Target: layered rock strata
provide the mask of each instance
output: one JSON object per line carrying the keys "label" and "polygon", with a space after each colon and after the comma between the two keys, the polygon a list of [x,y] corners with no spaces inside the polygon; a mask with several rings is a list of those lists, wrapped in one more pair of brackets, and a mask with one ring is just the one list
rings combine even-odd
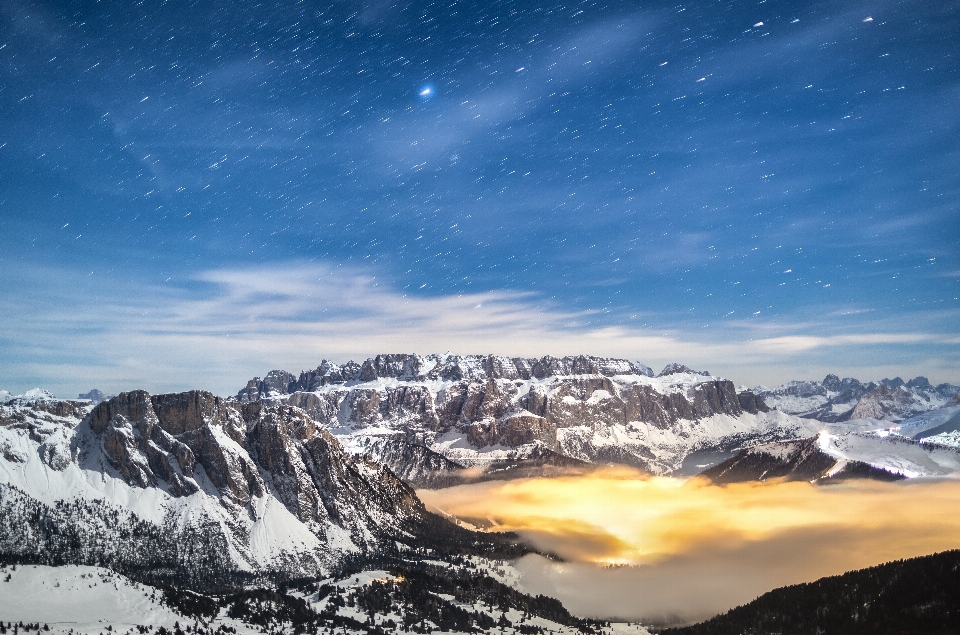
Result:
{"label": "layered rock strata", "polygon": [[[659,472],[669,471],[682,459],[683,445],[697,446],[699,436],[711,437],[756,426],[742,418],[750,415],[762,417],[770,411],[760,397],[749,391],[738,392],[732,382],[673,363],[657,376],[645,365],[627,360],[581,356],[559,358],[548,356],[538,359],[480,356],[382,354],[358,364],[353,361],[341,366],[325,361],[314,370],[301,372],[298,378],[286,371],[271,371],[265,379],[253,378],[237,396],[238,402],[284,403],[301,408],[343,440],[349,448],[366,449],[401,473],[407,468],[390,458],[404,453],[397,450],[387,451],[385,441],[358,440],[362,436],[390,437],[398,444],[419,444],[457,463],[473,464],[487,460],[516,459],[532,445],[579,460],[623,462]],[[676,451],[662,462],[645,436],[666,436]],[[719,416],[744,422],[740,427],[727,421],[725,430],[712,431],[706,421]],[[610,444],[609,435],[621,435],[623,443]]]}

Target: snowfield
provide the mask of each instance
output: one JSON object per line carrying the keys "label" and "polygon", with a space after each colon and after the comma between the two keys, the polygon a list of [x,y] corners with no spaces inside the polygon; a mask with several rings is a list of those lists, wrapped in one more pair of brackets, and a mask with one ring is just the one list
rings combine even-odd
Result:
{"label": "snowfield", "polygon": [[172,630],[175,623],[185,621],[183,616],[162,605],[159,592],[152,587],[135,583],[127,578],[104,568],[72,565],[58,567],[22,565],[0,567],[0,621],[48,624],[52,631],[59,633],[70,631],[81,634],[100,634],[109,624],[115,630],[126,630],[138,625],[164,626]]}
{"label": "snowfield", "polygon": [[819,448],[827,454],[840,460],[849,461],[853,459],[887,471],[904,475],[908,478],[929,477],[960,477],[960,454],[956,449],[931,443],[922,443],[887,430],[879,430],[873,432],[836,435],[821,433],[819,437]]}
{"label": "snowfield", "polygon": [[[223,632],[250,635],[262,632],[261,627],[230,616],[222,608],[216,616],[198,619],[183,614],[166,605],[161,590],[137,583],[106,568],[68,565],[59,567],[21,565],[0,567],[0,621],[29,624],[34,623],[54,634],[97,635],[109,631],[116,633],[140,633],[137,627],[164,628],[173,633],[178,628],[199,629],[206,633]],[[504,634],[522,634],[517,625],[540,628],[557,635],[583,635],[577,629],[512,608],[501,609],[478,602],[465,605],[450,593],[433,593],[439,600],[459,608],[484,614],[496,619],[505,616],[513,626],[495,629]],[[391,584],[403,580],[387,571],[372,568],[343,578],[321,580],[316,584],[322,588],[335,587],[340,598],[375,584]],[[314,612],[330,611],[361,624],[367,623],[370,615],[358,606],[337,606],[329,592],[320,597],[315,593],[295,591],[289,595],[304,600]],[[518,583],[520,574],[507,562],[474,557],[469,560],[477,570],[501,580],[523,591]],[[392,632],[404,620],[402,606],[374,615],[372,623]],[[614,623],[600,629],[600,635],[651,635],[646,629],[635,623]],[[273,623],[270,632],[293,633],[292,625]],[[366,635],[366,630],[340,627],[335,632]],[[435,566],[450,567],[448,563],[436,561]]]}

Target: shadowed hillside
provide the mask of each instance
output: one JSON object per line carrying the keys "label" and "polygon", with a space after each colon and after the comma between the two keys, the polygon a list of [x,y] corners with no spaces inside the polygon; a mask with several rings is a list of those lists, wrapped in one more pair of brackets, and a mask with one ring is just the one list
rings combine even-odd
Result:
{"label": "shadowed hillside", "polygon": [[661,635],[764,635],[772,633],[783,635],[804,635],[816,633],[820,635],[943,635],[960,633],[960,551],[955,550],[927,556],[894,562],[771,591],[751,602],[697,625],[663,630]]}

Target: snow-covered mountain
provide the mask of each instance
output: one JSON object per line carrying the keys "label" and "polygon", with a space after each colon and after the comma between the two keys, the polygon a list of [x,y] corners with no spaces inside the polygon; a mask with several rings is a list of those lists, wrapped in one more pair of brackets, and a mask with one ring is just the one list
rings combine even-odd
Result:
{"label": "snow-covered mountain", "polygon": [[20,629],[69,633],[100,633],[118,628],[174,635],[192,621],[194,633],[313,632],[335,628],[374,635],[397,630],[474,632],[494,629],[516,635],[544,632],[613,634],[612,630],[572,615],[556,600],[523,592],[503,558],[516,558],[529,551],[510,534],[483,536],[426,511],[414,492],[382,464],[344,452],[338,441],[301,409],[283,403],[227,401],[204,391],[159,395],[134,390],[101,402],[59,400],[39,390],[0,402],[0,619],[36,622]]}
{"label": "snow-covered mountain", "polygon": [[[32,584],[61,583],[79,597],[102,597],[122,624],[127,601],[165,623],[181,614],[170,607],[213,606],[205,620],[245,633],[235,616],[256,605],[259,619],[304,607],[308,627],[358,625],[364,616],[379,616],[359,630],[371,632],[398,624],[500,626],[504,632],[533,633],[533,629],[606,631],[569,615],[557,602],[496,585],[488,561],[463,559],[486,549],[517,555],[524,550],[505,538],[484,538],[427,513],[407,483],[442,487],[484,470],[487,477],[511,477],[594,463],[627,463],[661,475],[722,462],[704,474],[717,480],[936,477],[960,475],[960,404],[952,386],[890,380],[870,386],[839,379],[825,383],[860,392],[844,422],[823,422],[768,407],[763,396],[706,373],[673,363],[656,376],[647,366],[625,360],[589,357],[518,359],[493,356],[381,355],[359,364],[323,364],[298,376],[278,370],[250,382],[235,398],[223,399],[201,390],[160,396],[133,390],[105,400],[61,400],[40,389],[18,396],[0,392],[0,563],[56,567],[17,577]],[[160,605],[157,592],[137,587],[140,582],[216,592],[304,578],[304,592],[206,597],[172,594],[185,604]],[[429,616],[417,607],[425,584],[436,601]],[[828,389],[816,398],[848,405],[854,401]],[[119,592],[85,592],[100,582]],[[0,590],[0,598],[18,597],[19,587]],[[392,569],[363,571],[388,560]],[[317,582],[339,566],[337,579]]]}
{"label": "snow-covered mountain", "polygon": [[718,482],[729,482],[783,478],[790,480],[808,480],[848,478],[873,478],[877,479],[960,476],[960,405],[951,401],[951,405],[921,413],[895,424],[878,419],[857,419],[844,422],[824,423],[819,433],[809,438],[760,444],[743,450],[729,459],[702,472],[703,476]]}
{"label": "snow-covered mountain", "polygon": [[960,451],[956,448],[933,442],[919,441],[885,430],[837,434],[825,432],[807,439],[762,444],[745,449],[732,458],[702,472],[702,476],[719,483],[775,479],[816,481],[821,479],[864,478],[891,480],[902,478],[955,476],[960,474]]}
{"label": "snow-covered mountain", "polygon": [[235,404],[203,391],[162,395],[133,390],[93,406],[88,402],[57,400],[46,394],[29,394],[0,404],[0,554],[42,564],[104,565],[122,572],[142,572],[152,581],[198,588],[230,587],[245,579],[315,576],[348,557],[397,549],[397,542],[415,542],[426,512],[412,490],[382,465],[344,452],[338,441],[301,410],[287,405],[267,403]]}
{"label": "snow-covered mountain", "polygon": [[763,481],[772,479],[814,481],[825,478],[833,478],[851,475],[881,478],[885,475],[891,480],[897,477],[891,473],[872,468],[867,464],[856,462],[842,463],[821,448],[819,437],[815,436],[807,439],[761,444],[744,450],[728,460],[705,470],[698,475],[719,484],[750,481]]}
{"label": "snow-covered mountain", "polygon": [[78,395],[78,400],[88,400],[95,404],[105,401],[115,396],[115,395],[106,394],[98,389],[91,389],[90,391]]}
{"label": "snow-covered mountain", "polygon": [[584,356],[534,359],[481,356],[387,354],[340,366],[324,360],[315,370],[301,372],[298,377],[286,371],[272,370],[264,379],[254,378],[236,395],[239,403],[281,403],[301,408],[338,438],[347,450],[380,458],[399,474],[413,469],[412,480],[422,484],[433,469],[410,465],[411,446],[422,447],[421,456],[447,472],[460,466],[487,468],[536,456],[541,463],[551,463],[544,457],[555,456],[557,461],[608,462],[629,464],[660,475],[677,470],[689,453],[709,448],[733,448],[751,442],[809,436],[818,426],[770,408],[748,389],[738,392],[731,381],[673,363],[657,376],[645,365],[627,360]]}
{"label": "snow-covered mountain", "polygon": [[871,418],[894,422],[944,406],[960,392],[960,387],[945,383],[934,386],[924,377],[920,376],[906,382],[899,377],[864,383],[852,378],[840,379],[837,375],[829,374],[821,381],[792,381],[772,388],[757,386],[752,390],[769,406],[800,417],[816,419],[825,422],[838,422],[853,419]]}

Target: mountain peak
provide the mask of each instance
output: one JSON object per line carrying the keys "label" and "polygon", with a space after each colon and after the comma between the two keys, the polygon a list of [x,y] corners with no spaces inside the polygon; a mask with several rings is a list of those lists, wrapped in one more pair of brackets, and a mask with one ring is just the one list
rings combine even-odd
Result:
{"label": "mountain peak", "polygon": [[78,399],[84,400],[88,400],[96,404],[114,397],[114,395],[109,395],[102,392],[101,390],[95,388],[86,393],[78,395]]}
{"label": "mountain peak", "polygon": [[671,363],[664,367],[664,369],[656,376],[661,377],[677,374],[691,374],[703,376],[710,376],[709,371],[697,371],[679,363]]}

